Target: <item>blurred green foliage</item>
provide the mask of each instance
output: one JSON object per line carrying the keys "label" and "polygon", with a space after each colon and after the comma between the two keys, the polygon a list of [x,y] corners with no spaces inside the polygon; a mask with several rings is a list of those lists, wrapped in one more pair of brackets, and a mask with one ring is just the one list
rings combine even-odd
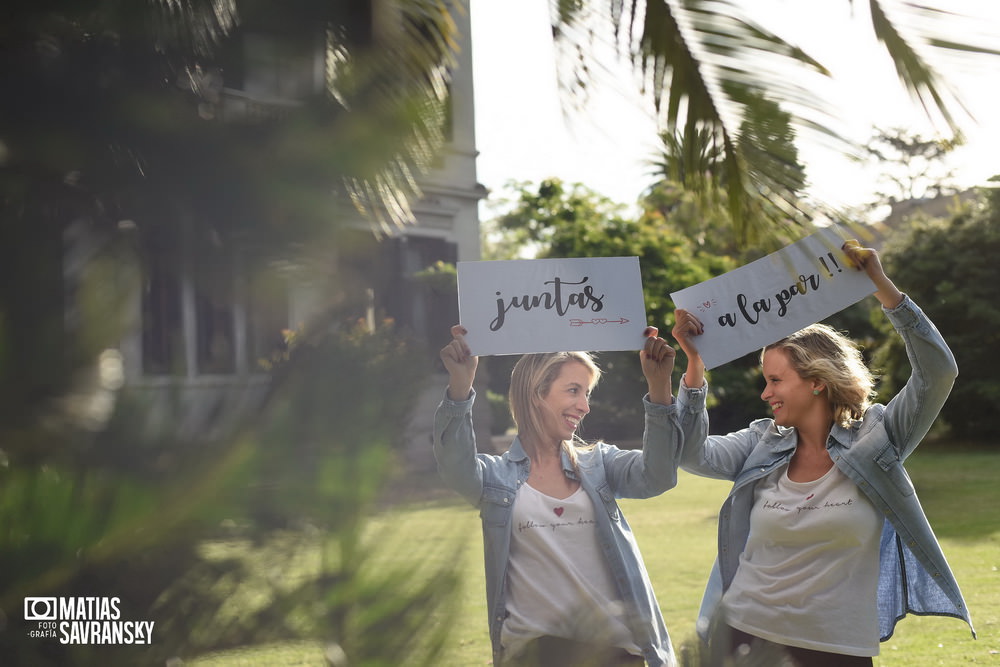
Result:
{"label": "blurred green foliage", "polygon": [[[444,139],[449,75],[458,39],[451,11],[461,11],[457,0],[407,0],[391,5],[393,21],[378,25],[382,3],[227,1],[116,3],[10,0],[0,11],[0,338],[0,660],[13,666],[163,664],[167,659],[274,638],[306,639],[336,648],[354,664],[431,664],[441,638],[432,621],[453,590],[448,560],[394,563],[391,568],[365,569],[369,556],[381,548],[377,536],[364,537],[367,521],[396,467],[408,411],[421,384],[427,355],[386,322],[358,322],[357,280],[348,259],[363,265],[377,232],[408,222],[416,177],[432,163]],[[179,280],[184,264],[205,267],[210,290],[232,293],[220,257],[241,259],[244,280],[255,287],[274,266],[304,285],[321,285],[326,310],[267,360],[272,373],[228,377],[219,392],[266,387],[267,398],[251,415],[213,414],[212,432],[185,434],[180,419],[156,419],[147,389],[153,385],[177,404],[193,370],[168,368],[139,388],[124,382],[143,375],[117,348],[139,324],[154,262]],[[157,622],[148,646],[75,646],[29,636],[22,618],[25,596],[120,597],[122,618]],[[223,87],[240,91],[246,33],[266,33],[298,53],[309,45],[310,82],[316,62],[326,65],[321,82],[286,105],[239,116],[222,104]],[[318,555],[303,579],[281,568],[307,548]],[[263,578],[249,563],[258,550],[273,554],[277,567]],[[233,604],[248,587],[257,603],[234,609]],[[219,550],[227,542],[243,545],[243,555]],[[353,226],[361,210],[374,228]]]}
{"label": "blurred green foliage", "polygon": [[[17,656],[17,664],[160,664],[172,657],[190,657],[218,649],[297,638],[336,646],[355,664],[434,664],[456,582],[446,557],[451,547],[446,534],[422,545],[393,545],[426,557],[394,562],[392,567],[371,567],[386,542],[365,530],[396,470],[394,462],[407,419],[427,370],[422,356],[388,323],[371,333],[363,323],[326,322],[314,332],[300,335],[286,362],[275,369],[272,391],[258,414],[232,439],[175,463],[168,475],[146,477],[96,466],[34,468],[15,464],[0,471],[0,520],[3,526],[0,565],[11,575],[0,590],[0,607],[8,611],[8,630],[1,635],[4,655]],[[30,638],[13,614],[24,596],[119,596],[124,618],[155,619],[154,642],[149,647],[64,646],[55,641]]]}
{"label": "blurred green foliage", "polygon": [[[907,227],[892,236],[885,249],[885,262],[888,272],[931,318],[951,347],[959,367],[959,374],[951,394],[941,413],[956,437],[991,442],[999,430],[991,414],[1000,398],[1000,362],[996,353],[1000,337],[1000,305],[996,297],[996,285],[1000,284],[1000,266],[995,259],[1000,251],[1000,192],[993,188],[984,190],[979,198],[963,204],[956,203],[950,215],[941,219],[914,218]],[[897,340],[891,336],[878,352],[877,363],[883,370],[882,395],[889,396],[901,387],[909,373],[909,365]]]}

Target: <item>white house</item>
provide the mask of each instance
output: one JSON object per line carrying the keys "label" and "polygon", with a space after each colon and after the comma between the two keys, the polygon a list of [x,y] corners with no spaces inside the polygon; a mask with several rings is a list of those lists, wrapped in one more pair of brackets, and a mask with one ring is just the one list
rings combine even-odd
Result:
{"label": "white house", "polygon": [[[136,326],[120,345],[128,391],[146,404],[148,432],[157,434],[167,425],[177,437],[194,442],[222,435],[236,419],[258,406],[269,379],[258,362],[279,339],[282,330],[299,326],[327,299],[324,286],[298,283],[294,270],[266,284],[248,280],[242,253],[223,243],[214,254],[204,226],[187,224],[181,219],[175,228],[182,234],[198,234],[199,253],[147,254],[143,284],[133,299]],[[412,207],[417,223],[395,230],[380,240],[375,258],[367,256],[355,272],[361,279],[349,288],[370,302],[371,307],[428,340],[445,335],[457,316],[457,304],[437,302],[414,284],[413,275],[440,260],[451,262],[480,258],[478,204],[486,192],[477,180],[469,11],[455,15],[463,41],[452,80],[448,144],[436,167],[419,181],[423,196]],[[244,33],[242,70],[236,78],[201,72],[196,83],[208,92],[204,115],[222,119],[270,118],[297,104],[297,98],[322,86],[327,48],[305,41],[296,49],[278,48],[274,39],[265,33]],[[329,261],[348,264],[353,260],[348,249]],[[371,230],[359,218],[357,228],[370,236]]]}

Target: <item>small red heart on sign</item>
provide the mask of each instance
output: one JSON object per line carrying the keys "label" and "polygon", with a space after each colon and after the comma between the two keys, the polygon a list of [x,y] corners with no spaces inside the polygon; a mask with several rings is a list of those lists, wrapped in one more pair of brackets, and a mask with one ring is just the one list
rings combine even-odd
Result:
{"label": "small red heart on sign", "polygon": [[553,510],[556,515],[561,517],[562,516],[564,512],[564,508],[562,507],[557,507]]}
{"label": "small red heart on sign", "polygon": [[707,309],[711,307],[711,302],[707,301],[704,301],[702,305]]}

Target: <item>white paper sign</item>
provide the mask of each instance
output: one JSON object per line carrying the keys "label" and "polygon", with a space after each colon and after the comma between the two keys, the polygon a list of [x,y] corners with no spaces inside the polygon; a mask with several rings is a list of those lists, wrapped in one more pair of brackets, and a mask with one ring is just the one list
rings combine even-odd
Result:
{"label": "white paper sign", "polygon": [[497,355],[563,351],[640,350],[644,343],[643,333],[647,325],[638,261],[638,257],[615,257],[457,262],[460,322],[467,330],[466,339],[474,355]]}
{"label": "white paper sign", "polygon": [[765,346],[854,304],[875,291],[875,286],[864,272],[851,267],[841,249],[843,242],[848,236],[834,226],[819,231],[781,250],[723,275],[671,294],[675,307],[693,312],[704,324],[704,334],[694,339],[707,368],[713,368]]}

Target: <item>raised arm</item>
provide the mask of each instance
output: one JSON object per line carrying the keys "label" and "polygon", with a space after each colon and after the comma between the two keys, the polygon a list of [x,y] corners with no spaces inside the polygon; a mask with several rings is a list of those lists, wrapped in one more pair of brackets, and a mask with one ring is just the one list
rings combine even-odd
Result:
{"label": "raised arm", "polygon": [[939,331],[914,302],[903,295],[886,275],[877,252],[871,248],[863,248],[855,241],[851,240],[844,243],[844,252],[855,267],[866,272],[877,288],[875,294],[894,327],[903,339],[912,372],[906,384],[887,404],[883,417],[893,444],[900,458],[905,459],[917,446],[932,426],[948,396],[959,371],[954,357]]}
{"label": "raised arm", "polygon": [[616,495],[620,497],[643,498],[654,496],[675,486],[677,479],[676,474],[682,452],[687,441],[702,442],[707,434],[707,423],[703,409],[703,392],[692,401],[674,401],[671,378],[677,353],[667,341],[657,336],[658,331],[654,326],[646,329],[646,342],[640,353],[640,361],[649,391],[643,401],[645,417],[642,451],[624,450],[605,445],[602,450],[609,481]]}
{"label": "raised arm", "polygon": [[704,385],[705,375],[705,366],[693,338],[704,333],[703,325],[691,312],[679,308],[675,312],[675,323],[672,329],[671,334],[681,347],[687,359],[687,364],[684,383],[688,388],[699,389]]}
{"label": "raised arm", "polygon": [[703,427],[691,431],[701,435],[686,438],[681,460],[680,467],[697,475],[720,479],[734,480],[761,434],[761,427],[757,425],[723,436],[708,436],[708,419],[705,403],[707,388],[705,380],[705,366],[696,345],[696,338],[704,333],[703,324],[694,314],[683,309],[676,309],[675,322],[671,332],[687,357],[686,371],[679,394],[684,404],[690,403],[689,411],[699,408]]}
{"label": "raised arm", "polygon": [[433,449],[439,472],[445,483],[472,504],[478,506],[482,493],[483,483],[482,472],[476,456],[476,442],[471,413],[475,395],[472,389],[479,358],[472,355],[464,338],[466,331],[461,325],[454,325],[451,331],[453,338],[440,352],[440,357],[449,375],[449,383],[445,399],[441,401],[435,413],[433,439]]}

